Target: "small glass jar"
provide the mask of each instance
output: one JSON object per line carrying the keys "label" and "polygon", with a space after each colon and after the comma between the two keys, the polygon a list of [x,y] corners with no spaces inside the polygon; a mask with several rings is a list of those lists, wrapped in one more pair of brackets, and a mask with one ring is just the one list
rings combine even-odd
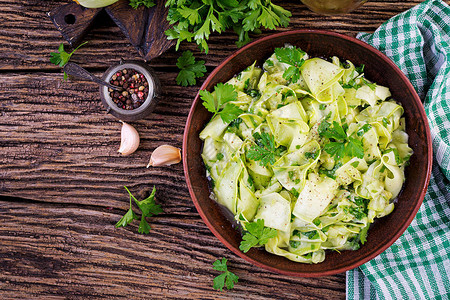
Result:
{"label": "small glass jar", "polygon": [[159,100],[161,92],[161,85],[153,69],[143,62],[137,61],[121,61],[119,64],[111,67],[103,74],[102,79],[108,83],[116,73],[125,69],[132,69],[141,74],[143,74],[148,84],[148,94],[143,103],[139,107],[132,109],[124,109],[119,107],[113,100],[107,86],[100,86],[100,95],[102,103],[106,108],[108,113],[110,113],[117,118],[124,121],[134,121],[145,118],[147,116],[151,113]]}
{"label": "small glass jar", "polygon": [[342,14],[347,13],[354,10],[368,0],[301,0],[309,9],[317,13],[322,14],[330,15],[337,14]]}

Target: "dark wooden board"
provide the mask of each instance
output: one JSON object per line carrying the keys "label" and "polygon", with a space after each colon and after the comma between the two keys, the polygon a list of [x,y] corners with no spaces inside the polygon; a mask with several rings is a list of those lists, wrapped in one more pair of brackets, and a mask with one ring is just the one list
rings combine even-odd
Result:
{"label": "dark wooden board", "polygon": [[[185,88],[175,85],[177,52],[171,49],[151,62],[163,84],[163,98],[151,116],[145,120],[133,123],[142,137],[140,150],[128,157],[121,157],[117,152],[120,141],[120,123],[105,112],[99,99],[97,87],[92,83],[81,81],[62,82],[62,74],[59,68],[49,63],[49,53],[56,50],[63,39],[45,13],[69,1],[0,0],[0,175],[0,239],[0,298],[34,298],[110,298],[275,299],[345,299],[345,274],[323,278],[311,279],[292,278],[271,273],[252,266],[231,253],[212,235],[197,213],[187,191],[181,164],[163,168],[145,168],[152,151],[162,143],[180,147],[186,118],[193,99],[204,79],[199,80],[197,86]],[[423,1],[370,1],[352,14],[340,16],[320,16],[309,11],[297,0],[281,3],[294,14],[289,29],[312,28],[325,29],[353,35],[360,31],[372,31],[389,18]],[[100,14],[85,39],[89,41],[72,59],[98,75],[120,59],[140,59],[135,49],[106,14]],[[115,229],[113,225],[128,208],[128,197],[122,185],[126,185],[139,197],[144,197],[156,184],[158,201],[166,212],[150,220],[154,230],[148,235],[138,235],[136,224],[124,229]],[[209,72],[236,49],[234,33],[211,36],[209,55],[200,54],[196,46],[183,44],[180,50],[192,50],[197,57],[205,60]],[[217,292],[212,289],[212,280],[216,273],[212,269],[212,261],[222,257],[228,257],[230,266],[242,279],[233,291]],[[263,36],[273,32],[264,31]]]}

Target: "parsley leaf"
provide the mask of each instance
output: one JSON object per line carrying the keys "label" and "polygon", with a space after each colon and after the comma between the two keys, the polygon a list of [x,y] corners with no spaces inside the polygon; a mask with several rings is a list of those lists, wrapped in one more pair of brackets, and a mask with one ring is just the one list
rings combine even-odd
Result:
{"label": "parsley leaf", "polygon": [[256,132],[252,135],[254,136],[256,145],[253,145],[246,154],[247,158],[255,161],[259,161],[260,166],[266,166],[269,164],[274,164],[276,160],[276,156],[278,156],[286,149],[282,145],[276,148],[273,136],[265,132],[260,133]]}
{"label": "parsley leaf", "polygon": [[[67,64],[71,57],[74,53],[76,51],[81,47],[87,43],[88,42],[84,42],[74,49],[71,53],[67,53],[64,49],[64,46],[62,42],[58,48],[58,52],[51,52],[50,55],[50,62],[61,67],[63,67]],[[67,80],[68,76],[64,71],[64,76],[63,80]]]}
{"label": "parsley leaf", "polygon": [[359,235],[361,243],[362,244],[364,244],[367,240],[367,234],[370,224],[368,224],[363,228],[361,229]]}
{"label": "parsley leaf", "polygon": [[294,83],[298,81],[300,77],[300,68],[303,64],[305,60],[303,59],[305,52],[295,47],[287,47],[283,48],[275,48],[275,54],[277,58],[280,62],[292,65],[286,69],[283,74],[283,78],[290,81]]}
{"label": "parsley leaf", "polygon": [[312,159],[316,159],[318,156],[320,152],[319,148],[316,152],[305,152],[304,154],[305,158]]}
{"label": "parsley leaf", "polygon": [[116,223],[115,227],[117,228],[126,226],[131,223],[134,219],[138,220],[139,218],[133,211],[131,202],[132,198],[142,212],[140,224],[138,230],[139,233],[144,233],[148,234],[150,232],[151,228],[146,219],[148,217],[162,213],[163,211],[160,205],[156,204],[154,199],[156,192],[156,188],[154,187],[150,196],[143,200],[139,201],[134,197],[126,186],[124,186],[130,196],[130,207],[126,214]]}
{"label": "parsley leaf", "polygon": [[[323,121],[319,126],[318,131],[319,129],[319,135],[328,138],[332,138],[336,140],[345,140],[347,137],[347,135],[343,128],[337,121],[333,121],[333,126],[329,126],[331,125],[327,121]],[[321,125],[323,124],[327,124],[325,126]]]}
{"label": "parsley leaf", "polygon": [[131,202],[131,197],[130,200],[130,207],[126,214],[115,224],[116,228],[128,226],[126,225],[130,224],[133,220],[137,219],[135,220],[139,219],[132,209]]}
{"label": "parsley leaf", "polygon": [[237,100],[237,93],[233,85],[220,83],[215,86],[215,95],[205,90],[200,90],[200,96],[203,101],[203,104],[206,109],[214,114],[213,118],[217,113],[225,123],[230,123],[240,115],[244,111],[237,106],[233,104],[228,102]]}
{"label": "parsley leaf", "polygon": [[136,9],[140,6],[142,5],[148,8],[155,6],[154,0],[130,0],[129,3],[129,4],[132,8]]}
{"label": "parsley leaf", "polygon": [[353,157],[363,158],[364,156],[363,142],[353,137],[352,136],[348,137],[346,132],[347,130],[347,126],[341,126],[338,122],[334,121],[332,127],[330,123],[324,120],[319,124],[318,131],[320,136],[330,139],[329,143],[325,144],[324,149],[328,154],[335,157],[335,159],[340,159],[346,156]]}
{"label": "parsley leaf", "polygon": [[364,124],[357,132],[357,136],[361,137],[362,136],[369,131],[372,127],[370,124]]}
{"label": "parsley leaf", "polygon": [[365,65],[363,64],[361,65],[360,66],[355,68],[356,71],[360,74],[364,72]]}
{"label": "parsley leaf", "polygon": [[240,244],[239,249],[245,253],[249,251],[253,247],[262,246],[267,243],[269,239],[273,238],[277,236],[277,230],[272,228],[264,227],[264,219],[259,219],[255,221],[246,224],[246,232]]}
{"label": "parsley leaf", "polygon": [[219,271],[224,272],[213,279],[213,287],[214,289],[222,291],[225,286],[228,290],[229,290],[233,288],[235,283],[237,283],[239,278],[238,276],[228,270],[227,264],[227,260],[226,258],[222,258],[222,260],[218,259],[213,263],[213,269]]}
{"label": "parsley leaf", "polygon": [[203,77],[205,72],[206,72],[205,61],[201,60],[196,62],[194,57],[191,51],[187,50],[182,53],[182,55],[178,59],[176,64],[180,71],[176,78],[177,84],[182,86],[195,85],[196,83],[196,78]]}

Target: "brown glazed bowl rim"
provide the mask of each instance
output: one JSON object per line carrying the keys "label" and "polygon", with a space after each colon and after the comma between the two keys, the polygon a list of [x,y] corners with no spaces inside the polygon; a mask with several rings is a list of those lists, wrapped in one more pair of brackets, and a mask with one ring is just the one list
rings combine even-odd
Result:
{"label": "brown glazed bowl rim", "polygon": [[[417,213],[423,201],[428,185],[430,179],[432,164],[432,147],[431,136],[426,115],[421,101],[414,88],[402,71],[389,58],[379,51],[371,46],[355,38],[329,31],[304,29],[298,30],[288,31],[267,36],[254,41],[240,49],[228,57],[211,72],[199,90],[206,89],[209,84],[217,74],[221,72],[222,68],[230,62],[233,58],[246,52],[247,49],[254,47],[276,38],[307,34],[326,35],[351,42],[367,49],[385,62],[393,69],[400,80],[403,81],[411,92],[414,104],[418,108],[419,118],[424,122],[426,141],[425,139],[427,157],[420,158],[421,162],[426,163],[426,175],[423,186],[420,189],[420,193],[417,201],[401,227],[397,229],[396,234],[389,239],[386,243],[380,246],[374,251],[358,260],[341,267],[322,271],[295,271],[282,269],[275,266],[270,266],[256,260],[252,256],[251,251],[244,253],[234,246],[223,236],[218,232],[213,224],[213,220],[208,219],[203,208],[200,204],[197,198],[192,185],[188,163],[188,156],[193,154],[188,152],[188,136],[189,129],[192,125],[194,112],[198,104],[201,100],[198,92],[191,107],[186,124],[183,139],[183,166],[187,185],[194,204],[199,214],[212,233],[229,249],[237,255],[252,264],[267,270],[285,275],[299,277],[316,277],[333,275],[347,271],[357,267],[371,260],[383,252],[393,244],[404,232],[413,220]],[[329,255],[327,250],[326,262]],[[292,264],[300,264],[293,261]],[[274,254],[267,253],[269,256]]]}

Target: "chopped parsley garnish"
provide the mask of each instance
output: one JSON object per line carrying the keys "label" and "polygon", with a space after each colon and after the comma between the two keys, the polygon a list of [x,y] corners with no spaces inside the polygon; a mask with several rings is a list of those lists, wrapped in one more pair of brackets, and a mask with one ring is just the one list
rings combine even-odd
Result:
{"label": "chopped parsley garnish", "polygon": [[299,196],[299,192],[294,188],[293,189],[292,187],[291,192],[297,199]]}
{"label": "chopped parsley garnish", "polygon": [[319,105],[319,109],[321,110],[325,110],[326,108],[326,104],[323,104],[323,103]]}
{"label": "chopped parsley garnish", "polygon": [[273,136],[265,132],[260,133],[256,132],[252,135],[254,136],[256,145],[253,145],[246,154],[247,158],[255,161],[259,161],[260,166],[266,166],[269,164],[274,164],[276,160],[276,156],[278,156],[287,149],[283,146],[275,147],[275,144]]}
{"label": "chopped parsley garnish", "polygon": [[381,153],[386,154],[393,151],[394,155],[397,165],[401,165],[404,162],[402,158],[401,158],[397,148],[389,148],[385,150]]}
{"label": "chopped parsley garnish", "polygon": [[239,129],[240,124],[244,121],[240,118],[237,118],[231,122],[229,126],[236,127],[234,128]]}
{"label": "chopped parsley garnish", "polygon": [[375,90],[377,86],[377,84],[376,83],[372,83],[367,80],[364,78],[362,78],[362,80],[372,91],[376,91]]}
{"label": "chopped parsley garnish", "polygon": [[312,230],[314,231],[304,232],[303,231],[303,235],[307,236],[308,238],[309,239],[310,239],[314,240],[319,238],[320,236],[317,230]]}
{"label": "chopped parsley garnish", "polygon": [[224,156],[222,153],[217,153],[216,157],[218,161],[219,160],[220,161],[221,160],[225,157]]}
{"label": "chopped parsley garnish", "polygon": [[349,196],[349,200],[355,204],[355,206],[348,206],[344,207],[344,211],[353,215],[356,219],[360,220],[368,215],[368,209],[367,207],[369,202],[369,200],[361,197],[354,197],[352,200]]}
{"label": "chopped parsley garnish", "polygon": [[364,72],[365,65],[363,64],[358,67],[355,67],[355,70],[360,74]]}
{"label": "chopped parsley garnish", "polygon": [[358,89],[363,86],[361,84],[357,84],[355,79],[352,79],[348,81],[348,83],[342,85],[342,87],[346,89],[353,88],[357,90]]}
{"label": "chopped parsley garnish", "polygon": [[333,179],[336,179],[335,173],[337,169],[338,169],[343,165],[341,164],[343,163],[340,162],[336,163],[332,170],[329,170],[322,168],[319,169],[319,174],[322,174]]}
{"label": "chopped parsley garnish", "polygon": [[300,244],[302,242],[298,241],[294,241],[292,240],[289,242],[290,246],[290,247],[295,248],[297,248]]}
{"label": "chopped parsley garnish", "polygon": [[222,260],[218,259],[213,263],[213,269],[222,272],[224,272],[213,279],[213,287],[214,289],[222,291],[225,286],[228,290],[229,290],[233,288],[235,283],[237,283],[239,278],[238,276],[228,270],[227,264],[227,260],[226,258],[222,258]]}
{"label": "chopped parsley garnish", "polygon": [[249,251],[252,247],[256,247],[265,245],[269,240],[269,239],[273,238],[277,236],[277,230],[272,228],[264,227],[264,219],[259,219],[253,222],[249,223],[245,225],[246,232],[243,237],[243,239],[240,244],[239,249],[245,253]]}
{"label": "chopped parsley garnish", "polygon": [[320,152],[319,148],[316,152],[305,152],[304,154],[306,158],[311,159],[316,159],[318,156]]}
{"label": "chopped parsley garnish", "polygon": [[372,127],[370,124],[364,124],[357,132],[357,136],[360,137],[362,136],[369,131]]}

